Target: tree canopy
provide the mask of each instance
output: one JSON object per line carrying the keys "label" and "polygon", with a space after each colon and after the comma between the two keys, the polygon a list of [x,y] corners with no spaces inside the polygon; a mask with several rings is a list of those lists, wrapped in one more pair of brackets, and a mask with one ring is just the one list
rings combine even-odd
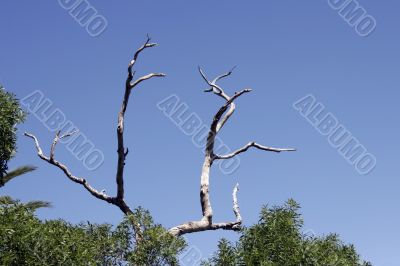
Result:
{"label": "tree canopy", "polygon": [[[43,221],[37,218],[34,212],[38,207],[31,204],[23,204],[13,200],[8,202],[3,199],[0,203],[0,265],[179,265],[179,256],[184,251],[186,244],[183,238],[173,236],[164,228],[154,222],[149,212],[141,208],[137,208],[132,216],[126,216],[120,224],[114,227],[108,224],[93,224],[89,222],[74,225],[63,220],[55,220]],[[205,265],[226,266],[245,265],[288,266],[371,266],[370,263],[362,261],[354,246],[343,243],[336,234],[331,234],[321,237],[302,233],[303,222],[299,210],[299,206],[294,200],[289,200],[283,206],[263,207],[260,213],[260,219],[258,223],[242,230],[238,243],[232,243],[225,239],[221,240],[218,245],[218,249],[208,261],[201,263]],[[137,244],[138,236],[136,229],[132,224],[133,221],[141,225],[140,245]]]}
{"label": "tree canopy", "polygon": [[[154,223],[148,211],[141,208],[136,209],[132,217],[126,216],[118,226],[114,227],[108,224],[93,224],[88,222],[74,225],[63,220],[40,221],[34,214],[35,207],[17,202],[9,202],[2,200],[0,204],[0,265],[41,265],[165,265],[178,265],[178,255],[185,248],[186,244],[182,238],[177,238],[171,235],[160,225]],[[135,230],[132,225],[131,218],[140,224],[143,233],[140,245],[136,245],[137,237]]]}
{"label": "tree canopy", "polygon": [[6,91],[2,85],[0,85],[0,185],[1,183],[1,179],[6,173],[8,168],[7,163],[12,157],[16,150],[16,125],[24,121],[25,117],[25,113],[21,107],[19,102],[16,98],[14,94]]}
{"label": "tree canopy", "polygon": [[243,230],[238,242],[233,244],[223,238],[219,243],[217,252],[208,261],[203,263],[203,265],[225,266],[242,265],[287,266],[325,266],[329,265],[336,266],[367,266],[372,264],[360,260],[360,258],[353,245],[347,245],[342,242],[337,234],[331,234],[321,237],[302,233],[303,221],[299,212],[300,206],[293,200],[289,200],[282,206],[275,206],[271,208],[264,206],[260,213],[260,218],[258,223]]}

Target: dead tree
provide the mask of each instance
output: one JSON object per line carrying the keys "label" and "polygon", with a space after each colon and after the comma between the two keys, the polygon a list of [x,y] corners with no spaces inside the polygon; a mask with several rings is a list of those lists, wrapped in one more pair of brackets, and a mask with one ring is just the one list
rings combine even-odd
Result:
{"label": "dead tree", "polygon": [[[148,36],[146,41],[135,53],[132,60],[128,63],[128,75],[125,84],[125,91],[122,103],[121,108],[118,114],[117,137],[118,141],[118,147],[117,151],[118,155],[118,159],[116,176],[117,192],[117,196],[109,196],[103,191],[99,191],[92,187],[85,178],[74,176],[67,166],[55,159],[55,149],[58,142],[61,139],[69,137],[76,132],[73,132],[62,134],[58,131],[52,143],[49,156],[44,155],[38,140],[33,134],[25,132],[25,136],[32,138],[34,141],[38,155],[41,159],[58,168],[72,181],[83,186],[90,194],[96,198],[117,206],[125,215],[130,215],[134,213],[125,201],[124,196],[124,173],[125,161],[128,154],[128,150],[124,145],[124,122],[125,114],[128,104],[130,95],[133,89],[137,87],[141,83],[154,77],[163,77],[166,75],[162,73],[151,73],[141,77],[134,81],[133,80],[135,73],[133,68],[139,56],[145,49],[153,47],[157,45],[156,43],[150,43],[150,39]],[[139,224],[133,221],[133,225],[135,229],[137,240],[140,240],[141,229]]]}
{"label": "dead tree", "polygon": [[[214,153],[214,144],[216,136],[235,111],[235,105],[234,101],[239,97],[251,91],[250,89],[245,89],[236,93],[232,96],[228,96],[224,91],[216,82],[232,74],[232,70],[215,78],[212,82],[208,80],[201,69],[199,68],[200,74],[209,87],[205,92],[212,92],[223,99],[224,103],[215,115],[211,124],[208,135],[205,150],[205,156],[201,174],[200,198],[202,211],[202,219],[199,221],[188,222],[170,229],[169,231],[172,235],[179,236],[184,234],[210,230],[224,229],[227,230],[239,230],[242,222],[237,199],[237,193],[239,188],[238,183],[233,190],[233,210],[237,220],[232,222],[213,223],[212,219],[213,215],[209,194],[209,186],[210,170],[214,161],[230,159],[246,151],[251,147],[266,151],[270,151],[278,153],[284,151],[293,151],[296,149],[286,148],[274,148],[261,145],[255,142],[250,142],[241,148],[229,154],[223,155],[218,155]],[[134,81],[133,80],[135,73],[133,68],[141,52],[148,48],[156,46],[156,43],[150,43],[149,36],[146,41],[136,52],[128,65],[128,75],[125,84],[125,91],[121,107],[118,116],[117,136],[118,144],[118,159],[116,176],[117,192],[116,196],[107,195],[104,191],[99,191],[90,185],[85,178],[73,175],[67,166],[55,159],[55,149],[58,142],[62,139],[72,136],[75,132],[62,133],[58,130],[51,145],[49,157],[44,154],[36,136],[30,133],[25,132],[25,136],[33,139],[39,157],[48,163],[58,168],[72,181],[82,186],[94,197],[116,206],[126,215],[134,214],[132,210],[125,201],[124,196],[124,168],[126,159],[128,154],[128,150],[124,145],[124,122],[125,114],[128,104],[130,95],[133,89],[141,83],[154,77],[165,77],[164,73],[151,73],[141,77]],[[141,229],[139,224],[133,220],[133,227],[134,225],[137,240],[141,240]]]}
{"label": "dead tree", "polygon": [[216,223],[213,222],[213,214],[209,194],[210,172],[211,167],[216,160],[224,160],[233,158],[241,153],[246,152],[249,148],[253,147],[261,150],[279,153],[285,151],[295,151],[295,149],[289,148],[275,148],[261,145],[255,142],[250,142],[241,148],[231,153],[224,155],[219,155],[214,153],[214,148],[215,138],[234,112],[236,107],[234,101],[239,97],[247,93],[251,92],[251,89],[244,89],[238,92],[235,92],[233,96],[228,96],[222,88],[216,83],[220,80],[231,75],[233,70],[223,74],[210,81],[199,66],[199,71],[202,77],[209,87],[205,92],[211,92],[220,97],[225,101],[214,116],[208,133],[205,151],[205,156],[202,168],[200,182],[200,200],[202,212],[202,219],[198,221],[190,221],[172,228],[168,231],[173,235],[178,236],[185,234],[209,230],[216,230],[220,229],[237,231],[240,230],[242,221],[238,204],[237,195],[239,187],[237,183],[233,190],[233,210],[236,217],[236,221]]}

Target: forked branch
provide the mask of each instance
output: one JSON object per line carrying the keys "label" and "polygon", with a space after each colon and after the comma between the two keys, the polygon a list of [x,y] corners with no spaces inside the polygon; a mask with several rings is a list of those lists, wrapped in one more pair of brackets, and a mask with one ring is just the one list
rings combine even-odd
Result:
{"label": "forked branch", "polygon": [[[242,222],[238,203],[237,194],[239,189],[238,184],[234,187],[232,195],[233,199],[233,210],[236,220],[231,222],[213,223],[213,213],[209,196],[209,186],[210,170],[212,165],[215,160],[228,159],[247,151],[251,147],[266,151],[279,152],[296,150],[289,148],[275,148],[264,146],[254,142],[250,142],[243,147],[229,154],[223,155],[216,155],[214,152],[214,144],[217,135],[234,113],[236,107],[234,101],[243,95],[251,91],[250,89],[244,89],[231,96],[227,95],[224,90],[217,82],[231,75],[233,69],[217,77],[210,81],[199,66],[199,71],[202,77],[209,87],[205,92],[211,92],[224,100],[223,104],[218,110],[214,116],[208,133],[204,160],[201,173],[200,192],[200,199],[202,212],[202,216],[201,220],[189,222],[177,226],[170,229],[169,232],[176,236],[200,231],[221,229],[228,230],[240,230]],[[49,156],[44,155],[38,140],[33,134],[25,133],[26,136],[34,140],[38,156],[43,160],[59,168],[72,181],[83,186],[90,194],[99,199],[105,201],[118,207],[125,215],[134,214],[126,203],[124,198],[125,194],[124,187],[124,173],[125,161],[129,151],[124,144],[124,125],[125,115],[132,90],[145,81],[157,77],[165,77],[164,73],[151,73],[138,78],[134,81],[135,72],[133,68],[139,56],[145,49],[153,47],[158,44],[150,42],[149,36],[146,41],[135,53],[127,68],[127,77],[125,83],[125,91],[118,117],[117,133],[118,147],[117,151],[118,157],[116,176],[117,191],[116,196],[110,196],[102,191],[100,192],[91,186],[85,178],[75,176],[69,171],[68,167],[55,159],[55,152],[56,146],[60,140],[71,136],[74,132],[63,134],[58,131],[52,143]],[[141,238],[141,232],[140,225],[133,221],[133,224],[138,242]]]}
{"label": "forked branch", "polygon": [[102,200],[115,205],[114,199],[106,194],[102,192],[100,192],[94,188],[88,183],[86,179],[79,177],[73,175],[70,171],[67,166],[58,161],[54,159],[55,146],[60,138],[59,136],[59,132],[57,133],[52,145],[50,157],[44,155],[41,147],[37,138],[32,134],[25,132],[25,136],[26,136],[34,140],[34,141],[38,156],[43,160],[55,166],[64,172],[65,175],[72,181],[83,186],[87,191],[95,197]]}
{"label": "forked branch", "polygon": [[296,149],[292,148],[277,148],[264,146],[259,144],[255,142],[250,142],[243,147],[229,154],[223,155],[217,155],[213,158],[218,159],[228,159],[232,158],[237,155],[241,153],[245,152],[251,147],[252,147],[265,151],[269,151],[278,153],[288,151],[296,151]]}
{"label": "forked branch", "polygon": [[261,145],[254,142],[250,142],[242,148],[227,155],[216,155],[214,152],[214,145],[216,136],[235,111],[236,106],[234,102],[237,98],[246,93],[251,92],[251,89],[245,89],[236,93],[232,96],[228,96],[222,87],[215,83],[216,82],[232,74],[233,69],[217,77],[211,81],[207,78],[202,69],[199,67],[200,75],[210,88],[205,90],[205,92],[212,92],[226,101],[215,114],[209,130],[205,151],[205,157],[201,173],[200,192],[200,199],[202,211],[202,219],[198,221],[191,221],[177,226],[170,229],[170,233],[177,236],[189,233],[211,230],[223,229],[226,230],[240,230],[242,219],[239,208],[237,199],[238,185],[235,186],[233,193],[233,209],[236,217],[236,221],[232,222],[214,223],[212,219],[213,217],[213,213],[209,196],[209,188],[210,170],[214,161],[220,159],[229,159],[241,153],[246,151],[251,147],[266,151],[280,152],[285,151],[293,151],[296,149],[286,149],[274,148]]}
{"label": "forked branch", "polygon": [[120,201],[124,199],[124,169],[126,157],[128,153],[128,150],[125,150],[124,143],[124,122],[125,114],[128,104],[130,95],[132,90],[143,81],[150,79],[154,77],[163,77],[166,75],[163,73],[152,73],[139,78],[136,81],[132,82],[135,72],[132,70],[141,52],[148,48],[154,47],[158,44],[149,42],[151,40],[148,36],[146,41],[135,53],[133,58],[128,65],[128,76],[126,80],[125,87],[125,92],[123,100],[120,111],[118,115],[117,140],[118,138],[118,153],[117,172],[116,176],[117,190],[117,194],[116,198]]}
{"label": "forked branch", "polygon": [[[51,146],[49,158],[45,155],[44,155],[37,138],[33,134],[25,133],[26,136],[34,140],[38,156],[43,160],[55,166],[64,172],[64,173],[70,180],[83,186],[90,194],[99,199],[105,201],[118,207],[124,214],[128,215],[133,213],[129,206],[126,203],[124,197],[124,172],[125,160],[129,150],[124,148],[124,122],[125,114],[128,104],[131,91],[139,84],[154,77],[163,77],[166,75],[162,73],[151,73],[141,77],[134,81],[132,81],[135,74],[133,68],[139,56],[145,49],[156,46],[156,43],[150,43],[150,39],[148,36],[146,41],[135,53],[128,65],[128,73],[125,85],[125,91],[120,111],[118,115],[117,137],[118,141],[118,158],[116,178],[117,190],[117,195],[113,197],[106,194],[102,191],[100,192],[91,186],[90,185],[85,178],[78,177],[73,175],[68,168],[68,167],[55,159],[55,149],[58,142],[61,139],[71,136],[75,132],[67,133],[62,136],[60,130],[56,135]],[[134,225],[138,241],[140,240],[140,225],[134,223]]]}

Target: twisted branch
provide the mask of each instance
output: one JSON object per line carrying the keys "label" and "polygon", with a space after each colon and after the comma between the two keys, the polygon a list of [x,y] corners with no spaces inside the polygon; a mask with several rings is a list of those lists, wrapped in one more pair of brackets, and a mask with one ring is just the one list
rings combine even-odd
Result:
{"label": "twisted branch", "polygon": [[[153,73],[143,76],[132,82],[135,72],[133,68],[141,52],[148,48],[156,46],[156,43],[150,43],[150,39],[148,36],[146,41],[135,53],[132,60],[128,63],[128,75],[125,84],[125,91],[120,111],[119,110],[118,117],[117,135],[118,143],[118,158],[116,178],[117,190],[117,195],[114,197],[109,196],[103,191],[100,192],[91,186],[86,179],[79,177],[73,175],[65,165],[55,159],[55,149],[59,140],[73,135],[75,132],[67,133],[63,135],[58,131],[52,143],[49,157],[44,155],[37,138],[33,134],[25,133],[26,136],[34,140],[34,141],[38,156],[43,160],[55,166],[64,172],[64,173],[70,180],[83,186],[90,194],[99,199],[105,201],[118,207],[126,215],[131,215],[133,212],[124,200],[124,171],[125,161],[129,150],[124,148],[124,123],[125,113],[128,105],[129,99],[132,89],[141,83],[154,77],[163,77],[166,75],[162,73]],[[135,222],[133,224],[137,239],[139,242],[141,238],[141,232],[140,225]]]}
{"label": "twisted branch", "polygon": [[201,175],[200,194],[200,199],[202,211],[202,219],[199,221],[193,221],[182,224],[172,228],[168,231],[172,234],[177,236],[189,233],[211,230],[215,230],[220,229],[237,231],[240,230],[242,221],[238,204],[237,195],[239,188],[238,183],[235,187],[232,194],[233,198],[233,210],[237,220],[233,222],[212,223],[213,213],[209,196],[209,187],[210,169],[214,161],[220,159],[228,159],[248,150],[251,146],[262,150],[278,152],[285,151],[292,151],[295,149],[282,149],[269,147],[260,145],[254,142],[251,142],[242,148],[228,155],[214,155],[214,145],[216,136],[235,111],[236,106],[234,102],[237,98],[246,93],[251,92],[251,89],[245,89],[239,92],[237,92],[231,97],[227,95],[222,87],[216,84],[216,82],[232,74],[233,69],[228,72],[218,76],[210,82],[200,67],[199,70],[202,79],[211,87],[204,92],[212,92],[225,100],[225,102],[216,113],[211,124],[207,138],[207,143],[205,149],[205,158],[203,164]]}

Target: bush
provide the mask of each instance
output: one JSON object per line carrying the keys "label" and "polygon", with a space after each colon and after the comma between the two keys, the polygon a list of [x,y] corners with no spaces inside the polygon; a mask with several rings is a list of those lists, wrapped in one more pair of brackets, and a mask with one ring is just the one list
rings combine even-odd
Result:
{"label": "bush", "polygon": [[346,245],[341,242],[336,234],[332,234],[324,237],[308,236],[301,232],[303,222],[299,212],[300,206],[293,200],[289,200],[282,206],[277,206],[270,208],[264,206],[260,213],[260,219],[258,223],[248,228],[243,229],[241,236],[238,242],[233,244],[223,238],[219,243],[218,250],[208,261],[202,265],[230,266],[239,265],[290,266],[370,266],[370,263],[361,261],[353,245]]}
{"label": "bush", "polygon": [[[35,216],[33,209],[19,203],[8,204],[2,203],[0,207],[0,265],[81,265],[178,265],[177,255],[184,250],[186,244],[182,238],[176,238],[171,235],[161,226],[154,223],[148,211],[138,208],[132,217],[126,217],[115,229],[110,225],[85,223],[74,225],[62,220],[42,221]],[[132,222],[133,218],[138,222],[143,230],[142,239],[139,245],[137,242],[136,235],[133,229]]]}

